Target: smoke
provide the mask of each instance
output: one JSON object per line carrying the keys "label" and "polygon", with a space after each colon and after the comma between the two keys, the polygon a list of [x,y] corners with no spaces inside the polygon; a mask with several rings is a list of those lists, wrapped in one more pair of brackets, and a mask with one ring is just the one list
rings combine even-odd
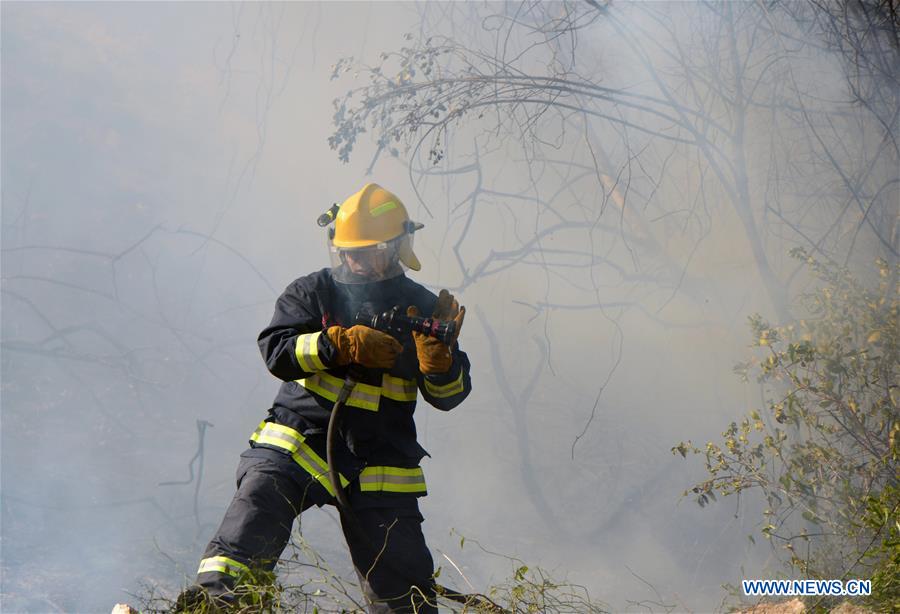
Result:
{"label": "smoke", "polygon": [[[515,563],[477,547],[544,566],[620,610],[658,599],[680,610],[712,610],[724,599],[721,585],[761,571],[771,551],[746,539],[756,531],[753,499],[699,509],[681,492],[702,477],[702,468],[673,457],[669,449],[682,439],[712,439],[737,415],[760,402],[758,389],[734,376],[731,365],[747,358],[746,316],[757,311],[776,319],[782,311],[770,280],[786,280],[792,295],[804,287],[786,253],[801,231],[821,238],[822,249],[846,249],[862,213],[842,218],[846,202],[827,193],[809,158],[822,148],[799,145],[795,89],[808,110],[844,106],[844,75],[835,55],[776,46],[776,37],[746,53],[759,84],[759,105],[747,114],[740,149],[733,139],[739,119],[721,100],[703,111],[724,126],[708,146],[743,154],[758,236],[752,235],[740,201],[693,145],[656,137],[685,137],[669,120],[623,103],[598,105],[610,122],[573,112],[535,124],[528,143],[489,136],[521,119],[513,110],[488,124],[467,116],[441,145],[446,157],[438,167],[381,154],[363,136],[347,165],[328,148],[334,99],[369,79],[364,67],[331,81],[333,63],[350,55],[360,67],[377,65],[380,54],[411,44],[404,34],[446,36],[490,49],[508,28],[505,56],[524,70],[557,69],[588,76],[609,89],[659,98],[660,81],[689,100],[692,75],[709,95],[736,96],[716,19],[697,5],[618,6],[568,38],[531,27],[545,17],[530,3],[501,9],[460,4],[348,3],[226,4],[222,3],[2,4],[2,610],[27,612],[103,610],[150,585],[171,595],[192,579],[200,555],[230,499],[238,457],[278,388],[259,358],[254,338],[269,321],[275,298],[291,280],[329,264],[317,215],[373,180],[397,193],[424,227],[415,244],[424,269],[412,277],[434,289],[449,287],[470,310],[460,341],[473,363],[473,394],[452,413],[435,412],[421,402],[417,416],[430,495],[421,502],[427,538],[438,563],[456,582],[445,552],[479,589],[509,574]],[[302,534],[339,572],[350,570],[333,513],[311,509],[302,517]],[[855,134],[850,120],[825,135],[841,165],[877,164],[879,148]],[[738,46],[771,27],[770,15],[741,13]],[[853,258],[865,260],[880,249],[867,230],[851,247]],[[569,4],[544,3],[546,13],[559,19]],[[759,58],[781,53],[782,60],[766,70]],[[804,209],[819,186],[823,194],[819,208]],[[867,140],[878,131],[862,121]],[[757,247],[771,258],[762,268]]]}

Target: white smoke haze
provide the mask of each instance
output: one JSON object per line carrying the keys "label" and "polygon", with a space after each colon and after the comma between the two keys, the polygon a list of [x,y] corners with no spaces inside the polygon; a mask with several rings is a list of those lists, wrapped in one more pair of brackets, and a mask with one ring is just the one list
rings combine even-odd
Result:
{"label": "white smoke haze", "polygon": [[[504,56],[516,69],[544,75],[563,68],[612,90],[659,98],[661,82],[722,126],[737,120],[724,100],[738,97],[725,50],[756,45],[741,69],[758,81],[740,148],[719,133],[709,141],[730,161],[742,151],[760,246],[789,299],[808,286],[787,251],[808,234],[855,265],[896,250],[896,211],[863,212],[839,194],[842,184],[800,119],[805,111],[833,109],[838,120],[819,134],[848,176],[870,164],[868,179],[898,174],[880,127],[849,103],[843,66],[837,55],[772,36],[773,25],[799,37],[800,30],[757,4],[615,4],[571,35],[554,37],[533,25],[571,13],[586,15],[591,4],[347,3],[2,3],[2,23],[2,578],[0,609],[6,612],[101,612],[150,586],[171,597],[188,582],[233,493],[237,459],[279,385],[264,367],[255,342],[284,286],[328,264],[319,214],[372,180],[397,193],[425,228],[415,239],[423,270],[411,276],[433,289],[449,287],[469,310],[460,342],[472,361],[473,393],[448,415],[420,403],[417,417],[430,495],[421,502],[429,545],[450,582],[464,584],[440,553],[453,559],[479,591],[509,575],[514,563],[479,549],[508,555],[581,585],[615,611],[646,611],[635,602],[660,600],[680,611],[715,611],[726,597],[721,585],[760,575],[773,562],[770,544],[746,539],[759,532],[757,500],[721,501],[702,510],[681,492],[704,476],[701,464],[674,457],[669,449],[683,439],[703,443],[762,400],[756,384],[742,384],[731,368],[751,355],[747,316],[757,312],[777,322],[785,314],[755,254],[747,223],[696,146],[663,139],[687,134],[668,119],[625,104],[585,106],[612,118],[550,110],[524,144],[496,127],[521,126],[519,110],[465,116],[441,142],[445,159],[433,166],[424,151],[377,152],[375,130],[362,134],[346,165],[329,146],[335,98],[366,84],[381,55],[435,36]],[[311,510],[302,517],[303,538],[349,578],[349,561],[333,511]],[[719,17],[732,10],[741,29],[729,38]],[[354,68],[332,80],[333,64],[352,55]],[[194,458],[202,435],[202,470]]]}

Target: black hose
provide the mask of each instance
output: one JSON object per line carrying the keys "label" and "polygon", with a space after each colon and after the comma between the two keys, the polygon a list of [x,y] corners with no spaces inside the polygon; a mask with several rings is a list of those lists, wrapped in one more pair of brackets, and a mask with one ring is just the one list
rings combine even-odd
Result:
{"label": "black hose", "polygon": [[[329,479],[335,494],[339,511],[344,521],[348,523],[351,529],[363,543],[367,544],[375,557],[372,561],[377,560],[379,551],[371,541],[352,510],[349,500],[341,484],[339,472],[334,461],[334,450],[340,426],[340,414],[358,379],[351,370],[346,377],[332,409],[326,436],[326,457]],[[465,605],[473,605],[496,613],[509,614],[507,611],[483,595],[465,594],[433,582],[432,587],[438,595]],[[413,587],[416,583],[405,570],[400,570],[386,560],[381,562],[409,582]]]}
{"label": "black hose", "polygon": [[349,500],[340,482],[340,474],[334,462],[334,446],[340,426],[339,416],[357,380],[352,375],[348,374],[334,404],[328,425],[326,439],[326,461],[328,466],[329,478],[335,493],[339,510],[350,522],[352,528],[363,535],[363,530],[355,516],[352,512]]}

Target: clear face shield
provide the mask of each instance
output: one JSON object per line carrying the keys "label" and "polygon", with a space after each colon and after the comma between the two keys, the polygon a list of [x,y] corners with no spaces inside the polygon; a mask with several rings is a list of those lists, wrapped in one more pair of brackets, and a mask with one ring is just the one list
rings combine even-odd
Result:
{"label": "clear face shield", "polygon": [[394,239],[370,246],[354,248],[336,247],[330,238],[328,242],[333,278],[340,283],[351,284],[369,283],[382,281],[396,277],[404,273],[409,268],[401,261],[401,252],[412,249],[413,234],[404,234]]}

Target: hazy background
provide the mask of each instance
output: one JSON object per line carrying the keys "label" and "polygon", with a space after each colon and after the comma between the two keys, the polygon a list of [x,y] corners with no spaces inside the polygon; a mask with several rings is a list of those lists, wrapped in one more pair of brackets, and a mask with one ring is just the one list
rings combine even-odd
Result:
{"label": "hazy background", "polygon": [[[597,227],[630,225],[625,209],[601,211],[595,178],[574,179],[545,164],[537,175],[522,166],[523,150],[505,142],[478,158],[494,192],[483,196],[475,223],[468,222],[462,207],[475,179],[410,172],[404,152],[380,156],[368,174],[375,148],[363,138],[346,165],[328,146],[335,98],[362,84],[351,72],[331,81],[334,63],[346,56],[371,67],[383,52],[408,44],[404,33],[496,32],[462,4],[442,16],[439,8],[407,3],[2,3],[2,610],[12,612],[103,611],[149,584],[171,595],[189,580],[232,494],[236,460],[278,388],[259,357],[255,336],[268,324],[275,298],[291,280],[328,264],[318,213],[374,180],[398,194],[425,228],[415,239],[423,270],[412,277],[432,288],[450,287],[470,310],[460,341],[473,363],[473,394],[449,415],[421,403],[417,415],[430,494],[422,503],[429,545],[452,582],[463,585],[439,553],[446,552],[480,591],[516,566],[469,543],[460,551],[460,535],[588,588],[617,611],[660,595],[679,610],[712,611],[724,599],[721,584],[759,575],[771,555],[767,544],[751,545],[745,536],[756,532],[753,498],[744,499],[740,517],[732,500],[702,510],[680,493],[703,475],[700,464],[674,458],[669,449],[681,440],[706,441],[760,400],[758,389],[733,375],[732,366],[750,355],[746,316],[755,312],[779,320],[737,216],[721,203],[698,200],[704,184],[691,157],[675,151],[662,189],[635,169],[634,200],[659,190],[646,219],[675,225],[654,227],[664,252],[594,232],[550,233],[537,245],[548,253],[585,244],[615,265],[568,268],[529,257],[510,267],[463,276],[457,253],[471,263],[528,242],[553,214],[516,208],[523,198],[541,198]],[[612,28],[601,24],[581,41],[580,58],[606,86],[643,87]],[[333,511],[311,510],[303,516],[303,535],[341,571],[350,570]],[[599,127],[592,136],[563,142],[558,156],[590,166],[589,141],[607,146],[613,177],[629,158],[617,129]],[[809,77],[818,100],[839,96],[843,81],[837,61],[824,54]],[[451,160],[473,161],[479,126],[463,125],[446,146]],[[773,232],[766,240],[777,275],[789,273],[788,242]],[[767,142],[750,168],[761,183],[772,169]],[[652,26],[622,7],[619,19],[635,18],[635,36],[653,37]],[[863,260],[878,251],[865,235],[855,248]],[[658,166],[671,152],[649,149]],[[194,462],[202,433],[202,468]]]}

